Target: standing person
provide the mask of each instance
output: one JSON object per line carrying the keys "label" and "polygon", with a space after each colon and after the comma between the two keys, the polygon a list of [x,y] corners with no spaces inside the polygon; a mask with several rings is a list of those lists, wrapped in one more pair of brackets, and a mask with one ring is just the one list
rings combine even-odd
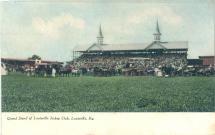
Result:
{"label": "standing person", "polygon": [[1,63],[1,70],[0,74],[3,75],[7,75],[8,73],[6,69],[6,68],[5,64]]}
{"label": "standing person", "polygon": [[56,72],[55,68],[52,68],[52,77],[55,77]]}

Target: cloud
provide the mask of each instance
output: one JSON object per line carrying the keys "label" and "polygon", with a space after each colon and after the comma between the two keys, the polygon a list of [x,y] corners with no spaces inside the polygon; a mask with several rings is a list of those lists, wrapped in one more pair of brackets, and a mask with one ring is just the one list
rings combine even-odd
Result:
{"label": "cloud", "polygon": [[138,24],[146,22],[148,19],[158,17],[156,18],[160,19],[166,23],[170,24],[171,25],[177,25],[181,23],[182,21],[182,17],[173,11],[172,8],[168,7],[155,7],[157,8],[153,7],[152,8],[146,7],[148,8],[144,8],[144,9],[133,12],[131,15],[129,15],[127,19],[129,23]]}
{"label": "cloud", "polygon": [[[70,51],[75,45],[90,44],[96,42],[96,38],[98,31],[99,24],[101,21],[104,38],[104,42],[116,44],[118,43],[149,42],[153,41],[153,33],[155,29],[155,22],[158,17],[163,41],[182,40],[188,40],[189,44],[190,56],[208,55],[214,53],[213,40],[213,33],[211,33],[211,29],[213,29],[213,18],[211,14],[209,14],[208,7],[203,5],[199,6],[176,4],[146,3],[104,3],[106,4],[99,3],[95,4],[83,2],[73,2],[75,3],[53,4],[45,3],[31,4],[19,4],[16,6],[8,3],[3,5],[4,15],[3,13],[2,32],[3,36],[2,47],[2,54],[6,57],[28,57],[35,53],[46,59],[70,59]],[[205,15],[203,21],[200,18]],[[210,19],[212,23],[208,23]]]}
{"label": "cloud", "polygon": [[49,20],[44,20],[43,18],[39,17],[37,17],[33,18],[32,23],[32,24],[36,31],[45,36],[49,38],[55,38],[55,39],[60,37],[62,31],[60,30],[65,27],[79,29],[84,29],[85,25],[85,21],[83,19],[74,17],[70,14],[62,14],[59,16],[54,17]]}
{"label": "cloud", "polygon": [[3,50],[2,52],[2,56],[5,57],[24,58],[32,55],[30,54],[32,53],[39,52],[40,48],[40,47],[37,43],[39,42],[31,35],[28,36],[28,37],[25,35],[16,35],[18,34],[12,35],[13,34],[9,35],[3,35],[2,38],[2,43],[4,46],[3,45],[1,49]]}
{"label": "cloud", "polygon": [[[153,39],[152,33],[154,32],[156,19],[160,20],[159,21],[160,26],[161,30],[165,27],[169,28],[168,31],[175,31],[182,27],[178,27],[178,26],[183,25],[184,21],[182,16],[175,11],[174,10],[174,6],[172,7],[162,5],[156,6],[144,6],[144,5],[140,7],[142,8],[136,7],[135,9],[131,10],[128,12],[122,12],[125,10],[120,10],[116,13],[110,17],[106,19],[104,24],[105,30],[104,28],[105,41],[112,42],[116,42],[120,43],[127,42],[151,42]],[[115,36],[113,36],[113,32]]]}

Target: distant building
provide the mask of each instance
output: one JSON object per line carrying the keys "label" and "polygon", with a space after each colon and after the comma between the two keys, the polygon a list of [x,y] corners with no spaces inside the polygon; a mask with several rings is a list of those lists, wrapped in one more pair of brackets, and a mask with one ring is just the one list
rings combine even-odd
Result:
{"label": "distant building", "polygon": [[215,56],[199,56],[199,59],[203,61],[203,66],[213,66],[214,68],[215,62]]}
{"label": "distant building", "polygon": [[35,60],[24,59],[10,58],[1,58],[1,62],[5,65],[7,70],[12,71],[24,71],[22,70],[26,67],[31,67],[35,68],[36,66],[41,64],[50,65],[54,65],[63,64],[62,62],[54,61],[38,60],[37,59]]}

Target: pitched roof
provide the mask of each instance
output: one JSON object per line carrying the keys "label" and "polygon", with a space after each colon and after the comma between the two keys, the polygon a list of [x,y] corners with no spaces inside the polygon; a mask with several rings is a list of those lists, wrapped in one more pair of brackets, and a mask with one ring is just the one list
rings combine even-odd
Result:
{"label": "pitched roof", "polygon": [[188,42],[186,41],[179,41],[175,42],[162,42],[156,43],[158,42],[146,43],[139,43],[121,44],[105,44],[101,45],[95,44],[87,46],[88,45],[82,46],[76,46],[74,49],[74,51],[92,51],[121,51],[138,50],[144,50],[149,49],[147,50],[154,49],[188,49]]}
{"label": "pitched roof", "polygon": [[161,42],[162,45],[168,49],[188,49],[188,41],[174,41],[170,42]]}
{"label": "pitched roof", "polygon": [[[1,61],[5,62],[6,61],[10,61],[23,62],[33,62],[34,64],[35,60],[29,59],[31,60],[27,59],[11,58],[1,58]],[[62,63],[64,62],[53,61],[45,60],[41,60],[42,63]]]}
{"label": "pitched roof", "polygon": [[149,44],[140,44],[132,43],[130,44],[104,44],[99,47],[98,46],[100,45],[95,44],[88,46],[76,46],[74,49],[74,51],[87,51],[89,49],[91,51],[116,51],[131,50],[144,50],[144,48]]}

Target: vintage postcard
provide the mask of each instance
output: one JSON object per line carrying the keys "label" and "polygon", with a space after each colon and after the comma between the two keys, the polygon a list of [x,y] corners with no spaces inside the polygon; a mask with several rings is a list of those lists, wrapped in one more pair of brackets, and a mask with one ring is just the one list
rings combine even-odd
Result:
{"label": "vintage postcard", "polygon": [[209,0],[140,0],[130,1],[85,0],[27,1],[20,1],[4,1],[0,2],[1,62],[1,135],[21,134],[25,135],[30,134],[35,135],[39,134],[50,135],[66,134],[89,135],[117,135],[121,134],[148,135],[215,135],[215,88],[214,23],[215,0]]}

